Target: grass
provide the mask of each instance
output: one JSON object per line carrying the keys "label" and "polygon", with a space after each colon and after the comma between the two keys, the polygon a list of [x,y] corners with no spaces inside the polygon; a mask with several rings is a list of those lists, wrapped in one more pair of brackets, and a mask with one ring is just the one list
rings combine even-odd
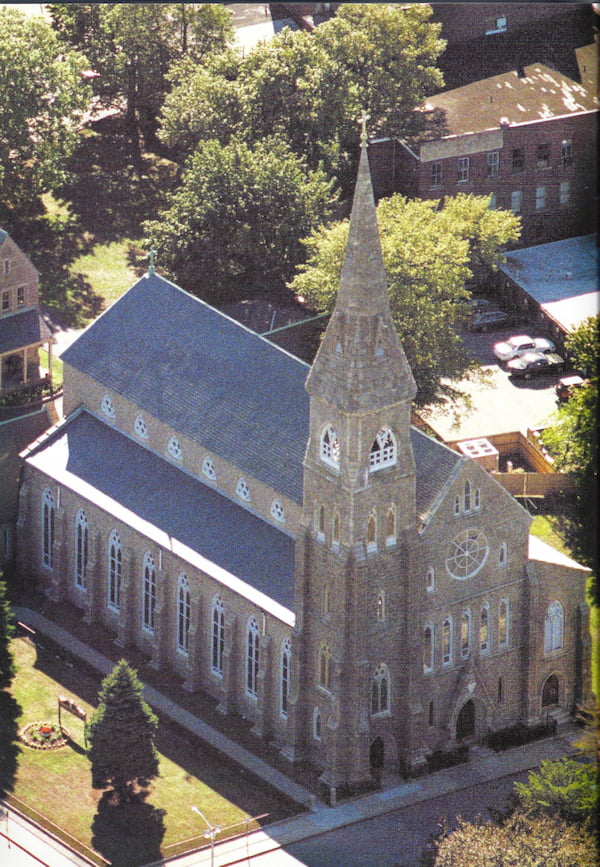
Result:
{"label": "grass", "polygon": [[114,241],[95,245],[90,252],[82,254],[73,260],[69,267],[71,275],[81,275],[85,281],[91,285],[95,294],[101,296],[104,308],[109,306],[121,296],[136,280],[138,275],[131,262],[131,251],[134,244],[133,239],[125,239],[118,241]]}
{"label": "grass", "polygon": [[544,515],[536,515],[533,520],[530,530],[531,534],[534,535],[561,552],[568,556],[572,556],[570,551],[566,546],[562,539],[555,529],[552,517]]}
{"label": "grass", "polygon": [[[63,362],[53,353],[52,360],[52,383],[54,388],[63,383]],[[40,367],[44,369],[48,369],[48,352],[41,347],[39,351],[40,363]]]}
{"label": "grass", "polygon": [[[143,808],[154,813],[154,818],[164,811],[164,833],[159,842],[161,850],[173,854],[182,849],[181,842],[196,837],[195,846],[205,845],[201,820],[190,808],[197,805],[210,822],[224,829],[238,825],[221,836],[243,831],[247,817],[269,812],[271,820],[291,814],[292,810],[258,783],[198,744],[189,742],[176,731],[160,723],[157,740],[160,756],[160,777],[153,783],[150,796]],[[21,746],[12,794],[60,828],[64,829],[85,846],[93,846],[103,853],[100,815],[103,792],[91,788],[90,766],[83,747],[83,721],[62,710],[62,721],[74,739],[73,745],[55,751],[40,751]],[[18,727],[37,721],[56,722],[58,717],[57,698],[59,694],[68,695],[89,713],[93,710],[100,680],[75,669],[54,655],[24,639],[15,639],[12,645],[18,672],[11,691],[21,707]]]}

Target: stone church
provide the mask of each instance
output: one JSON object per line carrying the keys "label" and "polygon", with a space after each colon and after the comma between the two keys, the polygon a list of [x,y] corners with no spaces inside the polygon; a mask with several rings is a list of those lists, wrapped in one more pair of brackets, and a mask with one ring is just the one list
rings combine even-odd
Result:
{"label": "stone church", "polygon": [[417,390],[390,312],[364,133],[361,158],[337,303],[314,364],[310,367],[150,270],[64,353],[64,420],[23,451],[18,530],[18,565],[52,600],[73,602],[86,622],[101,622],[124,648],[135,646],[182,679],[185,688],[214,696],[221,711],[249,717],[256,735],[277,744],[290,761],[310,761],[331,789],[362,783],[381,771],[419,772],[434,751],[447,750],[518,722],[531,725],[551,714],[560,718],[584,697],[589,651],[585,569],[529,534],[531,516],[482,467],[411,426],[411,403]]}

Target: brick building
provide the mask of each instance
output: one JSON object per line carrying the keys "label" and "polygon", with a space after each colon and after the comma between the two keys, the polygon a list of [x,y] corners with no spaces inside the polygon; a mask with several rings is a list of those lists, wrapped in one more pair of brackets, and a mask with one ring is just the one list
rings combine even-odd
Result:
{"label": "brick building", "polygon": [[492,207],[511,210],[522,217],[521,245],[528,246],[594,231],[596,212],[596,153],[597,99],[577,83],[538,63],[526,68],[521,76],[516,70],[430,97],[424,109],[444,112],[448,132],[443,137],[413,145],[403,141],[381,140],[373,143],[371,156],[375,190],[379,196],[399,192],[412,198],[437,199],[461,193],[492,196]]}
{"label": "brick building", "polygon": [[566,713],[584,696],[589,647],[585,593],[586,570],[528,534],[531,517],[483,468],[409,425],[415,384],[390,313],[366,149],[364,141],[337,304],[312,368],[160,277],[151,269],[64,353],[66,420],[23,452],[18,555],[20,571],[53,599],[77,606],[86,622],[102,622],[124,649],[132,645],[151,655],[153,666],[169,668],[187,690],[201,690],[215,698],[221,711],[250,718],[256,736],[274,741],[290,761],[308,760],[321,770],[323,783],[331,789],[366,782],[383,770],[423,770],[431,753],[482,738],[488,731]]}

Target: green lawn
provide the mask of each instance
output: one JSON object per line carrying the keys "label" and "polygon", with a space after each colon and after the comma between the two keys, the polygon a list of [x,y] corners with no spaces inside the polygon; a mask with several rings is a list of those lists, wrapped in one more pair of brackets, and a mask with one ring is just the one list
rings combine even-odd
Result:
{"label": "green lawn", "polygon": [[[194,844],[182,846],[180,842],[199,836],[195,845],[204,845],[202,820],[190,809],[196,805],[211,823],[225,829],[243,822],[247,817],[269,812],[270,821],[290,814],[294,811],[276,795],[267,791],[257,782],[247,779],[239,769],[226,765],[217,756],[161,725],[157,739],[160,756],[160,776],[154,783],[144,810],[164,810],[165,830],[161,845],[162,854],[172,854]],[[13,795],[87,846],[91,846],[96,831],[95,847],[105,851],[98,843],[98,806],[103,792],[91,788],[90,765],[83,749],[83,721],[63,710],[62,721],[74,739],[74,744],[55,751],[40,751],[21,746]],[[92,712],[100,681],[71,667],[48,651],[43,651],[24,639],[15,639],[12,645],[18,669],[12,691],[22,709],[18,723],[19,729],[31,721],[58,721],[57,696],[61,694],[73,697],[80,707]],[[227,833],[239,833],[245,826],[239,825]]]}
{"label": "green lawn", "polygon": [[102,296],[104,308],[108,307],[124,293],[137,279],[137,274],[132,265],[130,252],[134,247],[134,242],[128,238],[122,240],[94,245],[92,251],[79,256],[70,264],[69,269],[72,275],[80,274],[92,287],[95,294]]}
{"label": "green lawn", "polygon": [[[52,383],[54,388],[63,383],[63,362],[53,353],[52,362]],[[41,347],[39,351],[40,363],[40,367],[44,369],[48,369],[48,354],[46,350]]]}
{"label": "green lawn", "polygon": [[531,534],[541,539],[545,542],[568,556],[572,556],[571,552],[567,549],[563,541],[554,528],[552,518],[544,515],[536,515],[533,519],[530,530]]}

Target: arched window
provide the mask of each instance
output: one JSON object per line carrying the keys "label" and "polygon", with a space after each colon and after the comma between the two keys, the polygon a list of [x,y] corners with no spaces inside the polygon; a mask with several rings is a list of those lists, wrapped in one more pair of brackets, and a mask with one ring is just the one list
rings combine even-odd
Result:
{"label": "arched window", "polygon": [[108,606],[117,611],[120,609],[120,594],[122,571],[122,550],[120,538],[117,532],[113,530],[109,537],[108,564]]}
{"label": "arched window", "polygon": [[75,542],[75,583],[77,587],[85,589],[87,585],[88,542],[88,523],[86,514],[84,510],[79,510],[76,517]]}
{"label": "arched window", "polygon": [[451,617],[447,617],[443,622],[442,631],[442,660],[444,665],[448,665],[452,662],[453,644],[453,623]]}
{"label": "arched window", "polygon": [[464,512],[471,512],[471,484],[469,480],[466,480],[464,487]]}
{"label": "arched window", "polygon": [[101,411],[107,418],[111,419],[115,419],[115,410],[114,405],[112,399],[109,395],[104,395],[101,402]]}
{"label": "arched window", "polygon": [[280,692],[280,714],[282,718],[287,718],[288,710],[289,691],[291,667],[291,644],[290,640],[286,638],[282,643],[281,650],[281,669]]}
{"label": "arched window", "polygon": [[559,683],[558,678],[554,673],[547,678],[544,684],[542,691],[542,707],[547,707],[559,704]]}
{"label": "arched window", "polygon": [[330,589],[328,584],[326,584],[323,589],[323,614],[327,616],[330,612]]}
{"label": "arched window", "polygon": [[271,505],[270,509],[270,513],[273,518],[277,521],[283,523],[285,522],[285,512],[283,507],[281,503],[278,499],[274,499]]}
{"label": "arched window", "polygon": [[509,640],[509,603],[507,599],[502,599],[499,606],[498,627],[498,644],[500,647],[504,647],[508,646]]}
{"label": "arched window", "polygon": [[331,684],[331,651],[327,644],[323,643],[319,647],[318,670],[318,685],[326,690],[330,690]]}
{"label": "arched window", "polygon": [[395,504],[391,503],[386,513],[385,532],[385,542],[388,547],[396,543],[396,509]]}
{"label": "arched window", "polygon": [[332,547],[335,551],[339,549],[340,537],[340,533],[341,525],[339,512],[336,511],[334,514],[333,524],[332,541]]}
{"label": "arched window", "polygon": [[481,507],[481,493],[479,488],[476,488],[474,494],[474,509],[478,511]]}
{"label": "arched window", "polygon": [[150,552],[146,552],[143,559],[143,595],[142,618],[142,625],[145,630],[153,632],[154,628],[156,599],[156,571],[154,558]]}
{"label": "arched window", "polygon": [[388,668],[385,664],[380,663],[375,670],[372,682],[371,699],[371,713],[374,714],[389,712],[390,707],[389,703],[390,691],[390,681]]}
{"label": "arched window", "polygon": [[221,597],[217,596],[213,599],[212,608],[212,640],[211,663],[211,669],[213,673],[219,676],[223,676],[224,640],[224,606]]}
{"label": "arched window", "polygon": [[431,592],[435,590],[435,571],[433,567],[429,567],[427,571],[426,576],[426,587],[427,591]]}
{"label": "arched window", "polygon": [[499,705],[503,703],[504,697],[504,688],[503,679],[501,676],[498,678],[497,689],[497,704]]}
{"label": "arched window", "polygon": [[461,619],[461,655],[464,660],[470,655],[471,647],[471,613],[468,609],[463,612]]}
{"label": "arched window", "polygon": [[178,596],[177,619],[177,650],[187,655],[189,648],[189,636],[191,613],[191,606],[189,584],[187,576],[183,572],[178,579]]}
{"label": "arched window", "polygon": [[369,458],[369,468],[371,472],[396,464],[396,442],[393,432],[388,428],[383,428],[377,435],[371,447]]}
{"label": "arched window", "polygon": [[431,728],[434,724],[434,704],[433,700],[429,702],[428,717],[428,724]]}
{"label": "arched window", "polygon": [[326,426],[321,435],[320,448],[320,456],[323,461],[334,468],[339,470],[340,458],[340,443],[336,432],[332,426]]}
{"label": "arched window", "polygon": [[545,636],[544,647],[545,653],[550,653],[559,650],[563,647],[564,631],[564,609],[560,602],[554,600],[547,610],[545,621]]}
{"label": "arched window", "polygon": [[426,674],[434,670],[434,628],[432,623],[426,623],[424,631],[423,656],[423,669]]}
{"label": "arched window", "polygon": [[318,510],[317,519],[317,539],[322,542],[325,537],[325,507],[321,505]]}
{"label": "arched window", "polygon": [[500,547],[498,561],[500,565],[506,565],[507,561],[507,546],[505,542],[503,542]]}
{"label": "arched window", "polygon": [[369,516],[367,523],[366,539],[368,551],[375,551],[377,548],[377,527],[376,516],[373,511]]}
{"label": "arched window", "polygon": [[321,715],[319,709],[315,707],[313,714],[313,735],[316,740],[320,741],[322,737],[322,728]]}
{"label": "arched window", "polygon": [[45,489],[43,494],[42,503],[42,564],[49,569],[53,569],[54,526],[55,528],[55,503],[53,495],[50,489]]}
{"label": "arched window", "polygon": [[479,633],[480,653],[488,653],[490,649],[490,611],[489,606],[486,602],[482,607],[480,614],[480,628]]}
{"label": "arched window", "polygon": [[376,611],[377,621],[382,622],[385,620],[385,590],[381,590],[377,593],[376,606]]}
{"label": "arched window", "polygon": [[454,500],[454,515],[460,515],[461,511],[461,500],[459,496],[457,495]]}
{"label": "arched window", "polygon": [[258,694],[259,649],[259,629],[255,618],[253,617],[248,621],[247,630],[246,669],[246,693],[251,697],[256,698]]}
{"label": "arched window", "polygon": [[236,489],[236,493],[239,498],[247,502],[250,502],[251,498],[249,486],[243,477],[237,480]]}
{"label": "arched window", "polygon": [[202,474],[209,479],[216,482],[216,472],[214,464],[211,458],[207,456],[204,459],[202,465]]}

